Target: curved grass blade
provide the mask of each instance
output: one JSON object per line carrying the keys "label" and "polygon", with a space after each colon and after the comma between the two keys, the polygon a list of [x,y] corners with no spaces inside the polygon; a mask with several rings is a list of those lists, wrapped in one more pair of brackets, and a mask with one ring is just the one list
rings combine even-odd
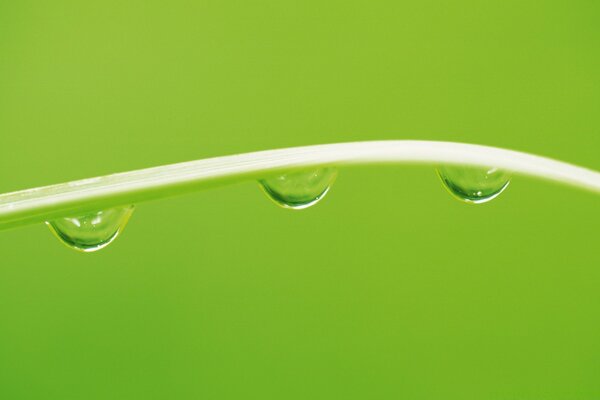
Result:
{"label": "curved grass blade", "polygon": [[551,159],[526,153],[480,145],[445,142],[399,140],[344,143],[309,146],[256,152],[205,159],[121,173],[21,191],[0,195],[0,229],[35,223],[112,207],[137,203],[245,180],[262,178],[280,172],[308,167],[392,163],[419,163],[441,165],[451,164],[456,165],[492,166],[516,173],[542,178],[600,193],[600,173],[592,170]]}

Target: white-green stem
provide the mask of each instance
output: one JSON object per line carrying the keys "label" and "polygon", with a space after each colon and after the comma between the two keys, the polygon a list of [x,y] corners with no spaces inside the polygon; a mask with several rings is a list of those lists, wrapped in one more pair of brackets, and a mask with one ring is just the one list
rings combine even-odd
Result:
{"label": "white-green stem", "polygon": [[289,170],[322,166],[336,166],[366,164],[399,163],[454,164],[493,167],[509,170],[514,173],[533,176],[575,186],[600,193],[600,173],[592,170],[551,159],[521,152],[479,145],[445,142],[400,140],[396,141],[373,141],[319,145],[264,151],[219,157],[150,168],[32,189],[0,195],[0,229],[44,221],[86,212],[165,197],[213,186],[218,186],[233,182],[259,178]]}

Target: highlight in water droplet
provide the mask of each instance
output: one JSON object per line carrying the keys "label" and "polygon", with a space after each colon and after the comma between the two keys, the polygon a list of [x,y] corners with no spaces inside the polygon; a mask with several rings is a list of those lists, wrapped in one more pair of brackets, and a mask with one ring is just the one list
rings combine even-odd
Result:
{"label": "highlight in water droplet", "polygon": [[260,185],[269,198],[270,198],[277,204],[285,208],[298,210],[307,208],[317,203],[326,195],[337,176],[337,169],[329,167],[317,169],[292,172],[264,179],[259,181]]}
{"label": "highlight in water droplet", "polygon": [[438,174],[444,185],[452,195],[462,201],[470,203],[478,204],[487,202],[495,198],[506,189],[510,182],[511,174],[508,172],[494,168],[463,166],[446,166],[437,168]]}
{"label": "highlight in water droplet", "polygon": [[104,248],[114,241],[122,231],[128,222],[134,210],[134,206],[126,206],[89,213],[76,217],[62,218],[47,222],[46,223],[55,236],[63,243],[67,246],[78,251],[89,252],[94,252]]}

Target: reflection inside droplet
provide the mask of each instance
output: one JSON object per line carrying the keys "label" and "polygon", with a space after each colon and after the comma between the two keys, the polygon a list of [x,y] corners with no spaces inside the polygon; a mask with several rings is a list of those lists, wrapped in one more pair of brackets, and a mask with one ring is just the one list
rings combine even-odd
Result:
{"label": "reflection inside droplet", "polygon": [[134,206],[126,206],[89,213],[76,217],[60,218],[46,223],[58,239],[70,248],[85,252],[93,252],[104,248],[114,241],[123,230],[130,218],[134,210]]}
{"label": "reflection inside droplet", "polygon": [[326,195],[337,176],[337,169],[330,167],[310,170],[297,171],[279,175],[258,181],[265,193],[277,204],[285,208],[300,210],[309,207],[317,203]]}
{"label": "reflection inside droplet", "polygon": [[438,174],[444,185],[450,193],[460,200],[471,203],[479,204],[484,203],[493,199],[503,192],[510,183],[511,173],[495,168],[476,167],[466,166],[444,166],[437,169]]}

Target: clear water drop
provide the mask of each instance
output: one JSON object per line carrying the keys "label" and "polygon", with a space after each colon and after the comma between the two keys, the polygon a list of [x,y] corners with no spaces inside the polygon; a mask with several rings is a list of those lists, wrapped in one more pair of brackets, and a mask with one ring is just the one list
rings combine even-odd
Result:
{"label": "clear water drop", "polygon": [[478,204],[487,202],[493,199],[503,192],[510,183],[511,173],[495,168],[463,166],[446,166],[437,168],[438,174],[444,185],[453,196],[465,202]]}
{"label": "clear water drop", "polygon": [[259,183],[266,194],[270,198],[277,204],[285,208],[298,210],[309,207],[317,203],[326,195],[337,176],[337,169],[333,168],[322,168],[320,169],[296,171],[260,180]]}
{"label": "clear water drop", "polygon": [[76,217],[62,218],[47,222],[46,223],[55,236],[63,243],[67,246],[78,251],[89,252],[94,252],[104,248],[114,241],[122,231],[128,222],[134,210],[134,206],[127,206],[92,212]]}

